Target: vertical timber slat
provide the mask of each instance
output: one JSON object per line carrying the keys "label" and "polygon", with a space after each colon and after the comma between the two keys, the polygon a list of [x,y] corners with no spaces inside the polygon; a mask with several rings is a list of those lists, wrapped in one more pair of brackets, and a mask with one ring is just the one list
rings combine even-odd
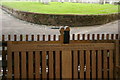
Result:
{"label": "vertical timber slat", "polygon": [[101,79],[102,77],[102,54],[101,50],[98,50],[98,72],[97,70],[98,74],[97,77],[98,75],[98,79]]}
{"label": "vertical timber slat", "polygon": [[112,79],[113,79],[113,50],[110,50],[109,55],[110,55],[109,58],[109,78]]}
{"label": "vertical timber slat", "polygon": [[95,79],[96,79],[96,51],[94,49],[92,52],[92,78]]}
{"label": "vertical timber slat", "polygon": [[67,50],[63,50],[62,53],[62,77],[63,79],[67,78],[71,79],[69,78],[72,78],[72,55],[71,51]]}
{"label": "vertical timber slat", "polygon": [[42,51],[42,77],[43,79],[47,78],[46,67],[46,51]]}
{"label": "vertical timber slat", "polygon": [[28,53],[28,78],[33,78],[33,53],[34,52],[30,51]]}
{"label": "vertical timber slat", "polygon": [[103,64],[104,62],[103,67],[103,71],[104,69],[103,73],[103,77],[104,79],[108,78],[107,65],[107,50],[104,50],[103,53]]}
{"label": "vertical timber slat", "polygon": [[20,77],[20,70],[19,57],[19,52],[14,52],[14,77],[15,79],[19,79]]}
{"label": "vertical timber slat", "polygon": [[88,49],[86,52],[86,79],[90,79],[90,51]]}
{"label": "vertical timber slat", "polygon": [[85,62],[84,57],[84,51],[82,49],[80,52],[80,79],[84,79],[84,60]]}
{"label": "vertical timber slat", "polygon": [[78,79],[78,54],[76,49],[74,52],[73,50],[73,77],[74,79]]}
{"label": "vertical timber slat", "polygon": [[24,51],[25,52],[21,52],[21,78],[23,79],[27,78],[26,71],[26,52]]}
{"label": "vertical timber slat", "polygon": [[56,51],[55,56],[55,77],[56,79],[60,79],[60,51]]}
{"label": "vertical timber slat", "polygon": [[40,53],[41,52],[37,51],[35,53],[35,78],[38,79],[40,78]]}
{"label": "vertical timber slat", "polygon": [[[7,57],[8,55],[7,60],[8,71],[7,74],[7,78],[10,79],[12,78],[12,53],[9,49],[7,52]],[[9,48],[10,48],[9,44],[8,47]]]}
{"label": "vertical timber slat", "polygon": [[52,79],[54,78],[54,73],[53,60],[53,51],[49,51],[49,55],[48,53],[49,57],[48,60],[49,58],[49,72],[48,70],[49,74],[49,78]]}

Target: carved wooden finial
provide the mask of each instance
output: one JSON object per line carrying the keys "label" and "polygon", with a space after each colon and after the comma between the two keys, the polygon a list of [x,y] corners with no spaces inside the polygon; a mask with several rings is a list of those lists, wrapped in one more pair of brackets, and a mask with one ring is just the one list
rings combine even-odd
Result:
{"label": "carved wooden finial", "polygon": [[64,34],[64,27],[61,27],[60,30],[60,34]]}

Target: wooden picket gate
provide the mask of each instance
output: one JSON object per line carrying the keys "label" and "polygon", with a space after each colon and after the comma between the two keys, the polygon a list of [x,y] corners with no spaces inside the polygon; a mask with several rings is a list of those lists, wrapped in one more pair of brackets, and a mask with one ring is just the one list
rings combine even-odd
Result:
{"label": "wooden picket gate", "polygon": [[[77,35],[77,38],[75,38],[75,34],[72,35],[72,40],[67,41],[63,41],[67,39],[63,39],[65,38],[69,39],[69,37],[64,35],[62,29],[61,31],[61,35],[60,35],[58,40],[56,42],[56,36],[53,37],[53,41],[50,40],[50,36],[48,36],[48,41],[45,41],[45,35],[43,35],[43,41],[39,41],[40,36],[37,36],[37,41],[34,41],[34,35],[32,35],[31,40],[32,41],[28,41],[28,36],[27,34],[26,41],[23,41],[23,38],[21,34],[20,39],[18,42],[16,36],[14,36],[14,40],[12,42],[10,35],[8,35],[8,41],[5,41],[5,37],[3,34],[3,44],[2,48],[3,48],[2,54],[3,64],[3,79],[19,79],[17,78],[23,79],[27,79],[25,78],[32,79],[81,79],[111,79],[120,78],[120,73],[118,72],[120,69],[120,64],[119,57],[120,59],[119,48],[119,36],[117,33],[116,35],[112,34],[111,35],[107,34],[106,36],[102,35],[100,39],[100,37],[99,33],[96,38],[94,34],[91,37],[88,33],[87,38],[85,41],[86,36],[84,33],[82,36],[82,40],[80,40],[80,34]],[[92,40],[89,39],[92,37]]]}
{"label": "wooden picket gate", "polygon": [[73,78],[77,79],[92,78],[115,78],[114,74],[115,66],[115,59],[114,57],[116,53],[115,51],[115,47],[116,47],[114,43],[82,43],[78,44],[78,43],[65,44],[46,42],[47,43],[41,42],[20,42],[22,41],[16,42],[8,41],[7,46],[8,51],[7,56],[7,63],[8,67],[7,78],[64,78]]}

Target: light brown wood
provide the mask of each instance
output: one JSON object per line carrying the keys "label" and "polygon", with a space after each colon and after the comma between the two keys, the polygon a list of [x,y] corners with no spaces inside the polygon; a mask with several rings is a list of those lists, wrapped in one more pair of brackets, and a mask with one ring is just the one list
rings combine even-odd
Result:
{"label": "light brown wood", "polygon": [[73,77],[74,79],[78,79],[78,51],[76,50],[74,51],[73,52]]}
{"label": "light brown wood", "polygon": [[101,79],[102,77],[102,54],[101,50],[98,50],[98,63],[97,61],[98,65],[98,72],[97,70],[98,75],[98,79]]}
{"label": "light brown wood", "polygon": [[113,67],[114,69],[113,64],[113,50],[110,50],[109,55],[110,55],[109,58],[109,78],[112,79],[113,79]]}
{"label": "light brown wood", "polygon": [[[119,40],[116,40],[115,43],[115,53],[114,57],[115,55],[114,59],[115,61],[114,66],[118,66],[119,66],[120,53],[119,55],[120,51],[119,50]],[[117,72],[117,68],[115,67],[114,70],[114,77],[118,78],[120,76],[116,76],[118,75]]]}
{"label": "light brown wood", "polygon": [[96,79],[96,51],[94,49],[92,52],[92,78],[95,79]]}
{"label": "light brown wood", "polygon": [[49,51],[48,56],[49,56],[48,60],[49,58],[49,72],[48,70],[49,74],[49,78],[52,79],[54,78],[54,66],[53,61],[54,63],[53,56],[53,51]]}
{"label": "light brown wood", "polygon": [[104,71],[103,74],[103,78],[106,78],[104,79],[108,78],[108,72],[107,71],[108,67],[107,69],[108,65],[107,67],[108,62],[107,59],[107,54],[108,56],[107,50],[104,50],[103,53],[103,59],[104,63],[103,61],[103,67]]}
{"label": "light brown wood", "polygon": [[23,79],[27,78],[26,72],[27,74],[26,69],[26,52],[21,52],[21,78]]}
{"label": "light brown wood", "polygon": [[37,51],[35,53],[35,78],[38,79],[40,78],[40,53],[41,52]]}
{"label": "light brown wood", "polygon": [[20,69],[19,56],[19,52],[14,52],[14,77],[15,79],[19,79],[20,77]]}
{"label": "light brown wood", "polygon": [[55,77],[56,79],[60,79],[60,51],[56,51],[55,54]]}
{"label": "light brown wood", "polygon": [[43,50],[50,50],[48,51],[53,50],[72,50],[70,49],[76,50],[80,49],[81,50],[93,50],[91,49],[95,50],[94,49],[98,50],[99,49],[104,49],[102,50],[107,49],[114,49],[115,45],[112,43],[99,43],[95,44],[97,43],[91,43],[93,44],[89,43],[83,43],[77,44],[79,43],[75,44],[68,44],[70,45],[62,44],[59,43],[58,45],[57,42],[55,41],[57,43],[52,42],[53,41],[49,42],[44,42],[46,41],[40,42],[42,41],[38,42],[40,41],[36,42],[38,41],[34,42],[28,42],[24,41],[18,42],[19,41],[15,42],[12,42],[11,50],[14,51],[39,51],[40,49]]}
{"label": "light brown wood", "polygon": [[78,79],[78,51],[76,50],[74,51],[73,52],[73,77],[74,79]]}
{"label": "light brown wood", "polygon": [[63,50],[62,53],[62,77],[63,79],[68,78],[70,78],[68,79],[72,78],[72,54],[70,50]]}
{"label": "light brown wood", "polygon": [[33,78],[33,53],[34,52],[30,51],[28,53],[28,78]]}
{"label": "light brown wood", "polygon": [[80,54],[80,79],[84,79],[84,60],[85,62],[84,56],[84,52],[85,51],[81,50],[79,56]]}
{"label": "light brown wood", "polygon": [[90,51],[88,49],[86,52],[86,78],[89,79],[90,79]]}
{"label": "light brown wood", "polygon": [[43,79],[47,78],[46,67],[46,51],[42,51],[42,77]]}

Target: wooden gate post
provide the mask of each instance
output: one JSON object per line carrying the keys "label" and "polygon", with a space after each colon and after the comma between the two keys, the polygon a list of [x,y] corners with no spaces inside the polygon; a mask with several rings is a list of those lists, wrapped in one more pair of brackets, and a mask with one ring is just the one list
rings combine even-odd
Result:
{"label": "wooden gate post", "polygon": [[70,40],[70,29],[67,25],[66,27],[62,27],[60,30],[60,36],[59,36],[61,43],[68,44],[69,44]]}
{"label": "wooden gate post", "polygon": [[72,77],[72,54],[70,50],[65,50],[63,51],[62,52],[62,79],[66,79],[64,78],[71,79]]}

